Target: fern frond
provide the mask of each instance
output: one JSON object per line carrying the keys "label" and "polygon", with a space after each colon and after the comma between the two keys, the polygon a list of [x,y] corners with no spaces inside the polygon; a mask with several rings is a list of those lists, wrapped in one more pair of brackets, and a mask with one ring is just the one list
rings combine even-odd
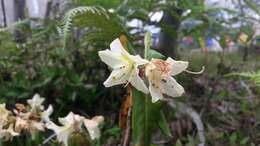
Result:
{"label": "fern frond", "polygon": [[109,16],[104,8],[99,6],[82,6],[70,10],[66,13],[63,22],[63,28],[62,32],[63,38],[63,45],[65,49],[67,43],[67,39],[69,38],[71,30],[73,26],[73,19],[77,17],[78,16],[88,13],[94,14],[97,15],[101,15],[105,17],[107,19],[109,19]]}
{"label": "fern frond", "polygon": [[258,86],[260,86],[260,69],[259,71],[253,72],[248,72],[234,73],[227,74],[226,76],[234,76],[241,77],[241,78],[249,80],[253,82]]}

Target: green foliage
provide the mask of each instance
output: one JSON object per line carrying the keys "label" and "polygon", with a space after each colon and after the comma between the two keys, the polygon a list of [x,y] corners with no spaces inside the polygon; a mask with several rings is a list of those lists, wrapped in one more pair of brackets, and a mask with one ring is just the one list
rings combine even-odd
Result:
{"label": "green foliage", "polygon": [[132,121],[132,131],[133,141],[136,146],[150,146],[151,143],[152,145],[151,139],[155,130],[159,128],[161,131],[167,138],[172,137],[169,126],[166,119],[165,115],[163,111],[163,105],[166,103],[160,102],[152,103],[151,101],[151,97],[144,94],[136,90],[134,90],[133,95],[133,100]]}
{"label": "green foliage", "polygon": [[70,136],[68,143],[69,146],[84,146],[82,145],[87,146],[93,146],[95,145],[91,144],[91,140],[89,136],[85,133],[81,132],[83,133],[75,133]]}
{"label": "green foliage", "polygon": [[259,8],[260,6],[252,1],[253,0],[244,0],[244,1],[246,4],[248,6],[259,15],[260,15],[260,11]]}
{"label": "green foliage", "polygon": [[151,143],[152,134],[156,128],[161,128],[162,132],[168,136],[172,136],[171,135],[169,131],[169,127],[167,125],[166,120],[162,111],[162,107],[163,103],[157,102],[158,103],[153,103],[151,102],[151,98],[150,96],[146,96],[142,93],[134,89],[133,94],[133,100],[132,121],[132,131],[133,141],[136,146],[149,146]]}
{"label": "green foliage", "polygon": [[249,80],[253,82],[253,84],[254,82],[256,86],[260,86],[260,71],[255,71],[257,72],[248,72],[234,73],[227,74],[226,76],[234,76],[241,77],[241,78]]}
{"label": "green foliage", "polygon": [[[240,21],[246,22],[246,17],[242,16],[238,18],[235,12],[227,9],[219,8],[209,8],[205,6],[203,0],[196,1],[186,0],[178,1],[166,0],[162,3],[157,0],[73,0],[78,7],[68,10],[64,16],[52,17],[48,18],[48,23],[42,24],[44,20],[26,19],[0,30],[0,102],[16,103],[13,101],[25,102],[25,98],[38,92],[43,96],[48,97],[47,102],[53,104],[55,108],[54,117],[58,117],[69,111],[92,114],[97,113],[107,115],[109,121],[97,145],[102,145],[114,141],[111,145],[118,145],[122,136],[120,135],[122,131],[116,126],[117,116],[121,98],[125,90],[121,88],[105,89],[102,84],[108,74],[108,69],[98,61],[97,51],[109,47],[109,42],[123,34],[130,40],[131,52],[143,52],[144,45],[140,44],[145,31],[144,27],[152,24],[171,35],[180,40],[183,36],[190,35],[196,38],[201,38],[221,36],[221,46],[225,48],[225,34],[232,35],[233,41],[238,37],[239,29],[232,29],[221,24],[235,24]],[[222,74],[235,70],[241,70],[240,66],[255,69],[259,60],[253,60],[257,57],[252,56],[250,62],[255,62],[254,65],[250,65],[232,54],[223,55],[212,53],[204,54],[200,53],[187,55],[190,50],[181,50],[181,55],[190,61],[190,70],[200,70],[201,66],[206,66],[206,72],[196,80],[190,76],[186,77],[180,76],[187,92],[187,97],[181,99],[201,113],[204,125],[210,124],[212,129],[206,128],[207,141],[208,145],[257,145],[256,142],[259,137],[259,127],[256,123],[250,128],[256,117],[259,120],[259,105],[259,99],[247,97],[244,90],[234,80],[227,78],[223,78]],[[163,115],[161,105],[154,104],[145,101],[148,97],[136,92],[134,96],[133,123],[133,138],[135,143],[142,137],[147,145],[151,140],[151,135],[156,128],[160,128],[163,134],[168,138],[173,134],[168,122],[175,122],[179,118],[169,119],[168,114]],[[199,20],[204,22],[193,27],[173,28],[168,24],[151,22],[149,14],[158,11],[168,12],[174,18],[174,22],[179,23],[188,20]],[[171,137],[172,144],[180,145],[194,145],[198,142],[194,128],[192,132],[180,137]],[[259,86],[260,82],[259,71],[253,72],[233,73],[229,76],[236,76],[250,80]],[[11,143],[1,145],[37,145],[43,141],[46,135],[42,135],[38,140],[32,142],[30,138],[16,139]],[[147,59],[164,57],[157,48],[147,50]],[[228,21],[222,18],[215,18],[214,14],[225,11],[236,18]],[[132,19],[142,20],[142,28],[134,28],[125,24]],[[250,0],[244,0],[245,4],[259,14],[258,4]],[[253,33],[250,23],[240,29],[249,35]],[[17,30],[22,36],[22,41],[17,41],[16,33],[9,30]],[[30,26],[31,22],[42,25],[35,27]],[[192,10],[188,15],[181,15],[188,10]],[[115,11],[113,13],[109,12],[110,7]],[[253,97],[258,96],[253,90]],[[176,113],[173,109],[169,114]],[[232,128],[238,129],[235,133]],[[242,124],[246,127],[238,127]],[[247,121],[253,122],[248,125]],[[220,67],[219,63],[225,66]]]}
{"label": "green foliage", "polygon": [[79,5],[98,5],[103,7],[107,9],[116,7],[120,4],[121,4],[122,1],[120,0],[72,0]]}
{"label": "green foliage", "polygon": [[143,94],[136,90],[134,90],[133,95],[133,104],[132,117],[133,137],[133,141],[136,146],[149,146],[151,142],[151,136],[154,124],[152,120],[152,116],[153,116],[156,114],[151,112],[151,106],[152,104],[150,99],[148,96],[144,96]]}
{"label": "green foliage", "polygon": [[[95,6],[82,6],[70,10],[66,13],[63,22],[63,28],[62,32],[64,40],[64,48],[66,48],[67,40],[69,38],[71,30],[73,26],[73,19],[74,19],[79,16],[85,14],[90,13],[92,17],[88,18],[88,19],[93,19],[93,17],[97,16],[98,15],[105,15],[103,16],[107,19],[109,19],[107,14],[105,10],[101,7]],[[86,19],[87,19],[87,18],[83,18]],[[95,26],[94,24],[93,26]]]}
{"label": "green foliage", "polygon": [[159,119],[158,117],[158,124],[163,134],[164,134],[169,137],[172,137],[172,135],[167,121],[165,115],[163,111],[161,110],[158,115]]}
{"label": "green foliage", "polygon": [[147,55],[147,59],[149,60],[153,58],[164,59],[162,58],[166,57],[157,51],[152,49],[149,49]]}
{"label": "green foliage", "polygon": [[119,17],[117,15],[110,13],[102,7],[100,6],[82,6],[80,7],[74,8],[68,11],[65,15],[63,22],[62,32],[63,40],[63,48],[67,48],[67,46],[68,42],[70,44],[68,48],[73,48],[73,38],[71,33],[74,27],[75,28],[84,28],[83,33],[83,38],[79,40],[81,46],[82,45],[86,45],[86,43],[93,45],[97,45],[97,43],[104,45],[104,42],[109,42],[113,40],[111,39],[118,37],[123,34],[127,35],[127,33],[117,17]]}

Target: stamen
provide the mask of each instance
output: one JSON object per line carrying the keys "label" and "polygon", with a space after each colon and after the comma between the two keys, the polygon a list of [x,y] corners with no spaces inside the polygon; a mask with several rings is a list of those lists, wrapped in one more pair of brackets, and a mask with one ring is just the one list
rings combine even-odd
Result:
{"label": "stamen", "polygon": [[134,74],[133,76],[133,71],[130,72],[129,80],[125,81],[127,82],[124,87],[124,88],[127,87],[130,82],[130,80],[133,78]]}
{"label": "stamen", "polygon": [[160,80],[165,83],[168,81],[164,79]]}
{"label": "stamen", "polygon": [[126,88],[130,82],[131,81],[127,81],[127,82],[124,86],[124,88]]}
{"label": "stamen", "polygon": [[203,65],[202,68],[199,72],[195,72],[187,70],[184,71],[191,74],[200,74],[204,72],[205,68]]}

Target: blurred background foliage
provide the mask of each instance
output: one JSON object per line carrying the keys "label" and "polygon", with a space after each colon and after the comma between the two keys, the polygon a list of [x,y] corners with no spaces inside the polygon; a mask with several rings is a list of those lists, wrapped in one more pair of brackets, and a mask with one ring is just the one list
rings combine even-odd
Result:
{"label": "blurred background foliage", "polygon": [[[0,29],[0,102],[7,102],[11,109],[16,101],[23,103],[36,92],[46,98],[46,104],[52,104],[55,109],[53,117],[63,116],[70,111],[89,116],[100,114],[104,115],[106,120],[101,139],[97,141],[97,145],[112,146],[119,144],[122,136],[118,127],[118,117],[120,106],[126,92],[124,87],[105,88],[102,84],[109,74],[109,69],[102,63],[97,55],[97,51],[108,48],[110,42],[117,37],[124,35],[135,49],[130,51],[134,53],[142,53],[144,49],[143,42],[145,32],[155,29],[160,29],[159,33],[153,33],[154,43],[152,48],[163,55],[190,61],[189,70],[200,70],[201,66],[206,66],[206,71],[201,75],[195,75],[184,74],[177,77],[178,81],[185,87],[186,93],[183,97],[175,100],[184,102],[198,112],[205,127],[206,145],[219,146],[227,145],[234,146],[255,146],[260,144],[260,98],[259,79],[260,59],[259,34],[256,34],[255,24],[259,26],[259,20],[247,13],[248,9],[259,17],[260,2],[256,0],[233,0],[236,9],[214,6],[209,7],[204,0],[72,0],[63,5],[58,12],[49,0],[51,6],[47,8],[48,14],[43,18],[31,18],[26,15],[26,8],[24,12],[24,18],[8,26]],[[198,143],[198,139],[194,124],[184,113],[170,113],[167,117],[173,138],[162,138],[158,131],[153,140],[156,145],[194,146]],[[223,50],[219,51],[213,51],[207,46],[209,37],[216,39]],[[238,50],[230,52],[225,48],[229,47],[229,42],[233,42]],[[161,19],[157,21],[153,20],[152,16],[159,12],[163,14]],[[189,37],[193,40],[190,46],[183,44],[183,39]],[[131,21],[135,21],[139,25],[132,26]],[[243,40],[243,34],[247,36]]]}

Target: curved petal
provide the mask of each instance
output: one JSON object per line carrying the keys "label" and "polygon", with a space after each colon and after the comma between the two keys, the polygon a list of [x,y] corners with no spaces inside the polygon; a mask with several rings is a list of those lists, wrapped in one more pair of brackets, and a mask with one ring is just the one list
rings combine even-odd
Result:
{"label": "curved petal", "polygon": [[32,99],[28,99],[27,102],[31,107],[31,111],[34,112],[38,109],[42,109],[43,108],[42,103],[46,100],[44,98],[40,97],[40,95],[39,94],[35,94]]}
{"label": "curved petal", "polygon": [[149,85],[149,90],[152,98],[152,102],[154,103],[158,101],[159,100],[163,99],[163,96],[161,91],[159,87],[160,86],[154,85],[155,84],[150,82]]}
{"label": "curved petal", "polygon": [[100,130],[98,126],[98,123],[95,121],[87,119],[84,120],[84,125],[87,129],[92,140],[95,139],[99,138],[100,136]]}
{"label": "curved petal", "polygon": [[70,129],[70,127],[62,126],[63,127],[58,126],[52,122],[50,120],[50,122],[46,124],[46,127],[49,129],[53,130],[57,137],[57,140],[60,142],[64,142],[62,143],[66,146],[68,146],[68,141],[69,135],[73,132]]}
{"label": "curved petal", "polygon": [[136,67],[132,72],[130,82],[132,86],[133,86],[140,91],[146,94],[150,93],[149,92],[149,91],[146,86],[144,82],[139,75],[139,69]]}
{"label": "curved petal", "polygon": [[148,64],[146,63],[150,62],[142,58],[138,55],[133,56],[133,55],[128,56],[132,59],[130,60],[133,60],[138,66],[141,65]]}
{"label": "curved petal", "polygon": [[48,109],[44,111],[41,113],[41,117],[42,121],[47,122],[51,121],[50,120],[49,116],[53,113],[53,106],[51,105],[49,105]]}
{"label": "curved petal", "polygon": [[122,44],[123,43],[121,43],[119,38],[118,38],[114,40],[113,40],[110,45],[110,47],[111,51],[117,53],[121,54],[121,53],[125,54],[129,54],[128,53],[124,48]]}
{"label": "curved petal", "polygon": [[110,87],[112,86],[126,83],[129,79],[130,75],[129,71],[129,67],[124,67],[126,68],[122,68],[114,69],[111,73],[107,80],[103,83],[105,87]]}
{"label": "curved petal", "polygon": [[170,77],[167,77],[163,79],[162,78],[161,85],[161,89],[163,93],[168,95],[172,97],[177,97],[181,96],[184,92],[184,88],[178,83],[177,82],[174,78],[169,76]]}
{"label": "curved petal", "polygon": [[104,63],[105,63],[112,68],[116,68],[122,66],[126,64],[126,62],[125,62],[121,59],[121,55],[108,50],[103,50],[105,51],[100,51],[98,52],[99,56]]}
{"label": "curved petal", "polygon": [[65,146],[68,146],[68,143],[69,137],[71,133],[72,132],[68,129],[69,130],[64,129],[66,130],[62,129],[60,131],[59,130],[57,134],[56,132],[57,138],[57,139],[59,142],[63,142]]}
{"label": "curved petal", "polygon": [[171,75],[173,76],[178,74],[182,72],[187,68],[189,63],[185,61],[177,61],[169,57],[168,57],[166,61],[166,62],[170,63],[172,68]]}
{"label": "curved petal", "polygon": [[70,112],[66,117],[62,118],[58,118],[58,121],[63,125],[69,125],[73,124],[74,120],[74,116],[76,115],[72,112]]}

